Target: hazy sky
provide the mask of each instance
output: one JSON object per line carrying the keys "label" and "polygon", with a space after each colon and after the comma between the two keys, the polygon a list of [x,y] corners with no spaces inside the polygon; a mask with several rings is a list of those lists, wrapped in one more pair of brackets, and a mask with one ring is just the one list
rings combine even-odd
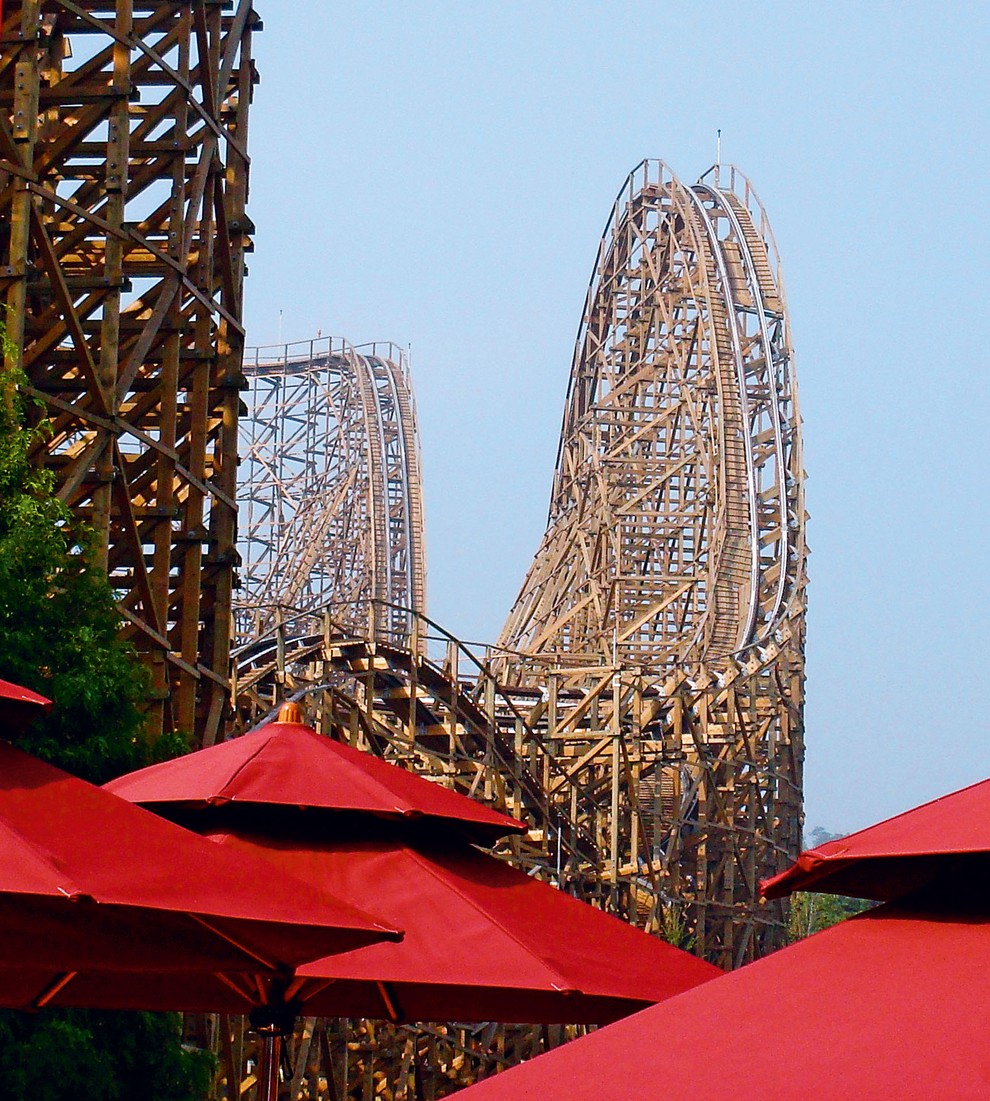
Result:
{"label": "hazy sky", "polygon": [[687,183],[710,166],[721,127],[723,163],[735,162],[751,177],[768,211],[784,262],[805,427],[810,546],[806,795],[809,824],[846,832],[989,774],[987,627],[988,294],[988,9],[986,3],[661,3],[516,0],[406,3],[257,0],[266,28],[255,41],[260,76],[252,120],[251,214],[258,227],[247,292],[249,342],[263,344],[285,340],[332,334],[357,342],[384,338],[411,348],[425,471],[430,614],[462,638],[493,641],[542,536],[573,343],[599,236],[623,178],[643,157],[660,157]]}

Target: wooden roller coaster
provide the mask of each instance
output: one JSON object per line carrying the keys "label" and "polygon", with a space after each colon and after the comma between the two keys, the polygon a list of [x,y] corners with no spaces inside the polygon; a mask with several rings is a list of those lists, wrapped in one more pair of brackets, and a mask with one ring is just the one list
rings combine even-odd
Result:
{"label": "wooden roller coaster", "polygon": [[[563,887],[731,968],[784,943],[784,912],[758,901],[758,881],[787,864],[800,848],[805,560],[803,485],[795,378],[779,264],[766,217],[747,180],[735,169],[714,170],[688,189],[662,165],[646,162],[631,175],[619,197],[602,242],[575,354],[546,535],[496,646],[469,648],[419,611],[365,596],[301,608],[276,600],[275,628],[264,638],[250,637],[235,651],[237,712],[243,729],[263,721],[284,698],[298,699],[322,729],[527,819],[530,833],[505,845],[502,855]],[[313,1051],[364,1050],[353,1038],[373,1029],[378,1057],[346,1060],[339,1088],[414,1090],[413,1055],[428,1034],[310,1020],[323,1046],[297,1042],[295,1074],[334,1074],[333,1063]],[[429,1059],[431,1097],[497,1070],[503,1063],[551,1042],[537,1030],[494,1027],[463,1034],[460,1061],[448,1078]],[[368,540],[347,563],[362,578],[375,569]]]}
{"label": "wooden roller coaster", "polygon": [[[374,599],[377,545],[371,537],[348,545],[346,575],[363,578],[360,591],[343,585],[322,606],[265,596],[272,632],[246,640],[235,656],[239,722],[247,729],[293,694],[341,735],[530,818],[529,843],[512,854],[579,895],[660,932],[676,930],[715,962],[734,967],[784,943],[784,911],[758,901],[758,881],[784,866],[800,846],[805,562],[803,484],[795,378],[779,264],[765,214],[746,179],[735,169],[714,170],[689,189],[658,162],[643,162],[623,186],[603,238],[577,340],[546,534],[496,646],[471,650],[427,618],[413,601]],[[350,492],[353,465],[321,482],[322,506],[334,508]],[[308,551],[278,561],[287,579],[309,569]],[[358,531],[365,513],[358,509],[333,521]],[[370,510],[385,516],[393,506],[380,491]],[[280,462],[269,446],[258,468],[276,470]]]}
{"label": "wooden roller coaster", "polygon": [[425,610],[425,549],[419,451],[414,400],[405,353],[390,343],[353,348],[344,341],[325,338],[271,349],[252,349],[245,366],[249,387],[241,430],[240,544],[242,555],[242,597],[238,603],[238,635],[243,638],[265,637],[275,628],[280,604],[300,609],[321,608],[333,600],[347,621],[366,628],[368,619],[353,620],[367,601],[383,602],[389,609],[380,627],[407,639],[412,627],[403,609]]}
{"label": "wooden roller coaster", "polygon": [[[60,496],[98,532],[128,634],[153,670],[152,730],[191,730],[202,744],[255,727],[286,698],[299,699],[314,725],[527,819],[529,834],[506,845],[505,858],[728,967],[780,946],[786,933],[781,905],[758,903],[758,880],[779,870],[800,849],[806,556],[800,425],[789,325],[777,251],[764,209],[738,169],[717,166],[688,187],[660,162],[642,162],[621,188],[600,244],[572,361],[546,532],[496,644],[469,647],[428,618],[418,435],[408,365],[395,347],[324,340],[244,353],[240,292],[252,227],[246,215],[248,110],[255,81],[250,36],[261,26],[250,0],[6,0],[0,11],[0,282],[13,349],[6,366],[22,369],[55,429],[39,459],[55,470]],[[446,1025],[417,1031],[309,1021],[297,1038],[291,1096],[437,1096],[560,1039],[557,1033]],[[211,1023],[231,1098],[242,1088],[238,1027]]]}

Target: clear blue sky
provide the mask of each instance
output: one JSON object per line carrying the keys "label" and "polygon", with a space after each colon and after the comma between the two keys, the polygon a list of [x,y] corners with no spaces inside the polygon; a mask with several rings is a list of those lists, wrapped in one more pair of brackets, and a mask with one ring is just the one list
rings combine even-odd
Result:
{"label": "clear blue sky", "polygon": [[249,342],[262,344],[287,339],[329,334],[410,345],[424,456],[431,615],[463,638],[494,639],[542,535],[572,347],[596,246],[615,194],[629,170],[644,156],[661,157],[687,182],[713,162],[716,128],[723,131],[723,162],[737,162],[755,183],[774,226],[787,280],[804,418],[812,558],[808,630],[807,823],[845,832],[990,774],[987,690],[988,311],[988,11],[986,3],[666,3],[518,0],[403,3],[257,0],[266,25],[255,46],[261,76],[252,121],[251,214],[258,227],[247,292]]}

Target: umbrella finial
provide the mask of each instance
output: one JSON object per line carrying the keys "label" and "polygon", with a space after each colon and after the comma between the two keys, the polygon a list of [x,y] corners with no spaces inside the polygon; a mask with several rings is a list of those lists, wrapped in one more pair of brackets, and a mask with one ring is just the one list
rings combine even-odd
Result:
{"label": "umbrella finial", "polygon": [[301,706],[296,702],[290,701],[282,704],[279,709],[277,721],[280,723],[287,723],[302,724],[303,720],[303,716]]}

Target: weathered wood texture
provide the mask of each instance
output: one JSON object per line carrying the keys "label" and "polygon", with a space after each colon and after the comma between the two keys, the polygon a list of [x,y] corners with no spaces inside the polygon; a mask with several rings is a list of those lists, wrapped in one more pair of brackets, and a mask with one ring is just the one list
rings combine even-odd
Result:
{"label": "weathered wood texture", "polygon": [[230,612],[235,562],[237,429],[242,372],[242,282],[251,226],[246,217],[248,110],[256,77],[251,60],[251,35],[260,25],[249,0],[224,5],[216,0],[8,0],[3,4],[0,97],[0,287],[16,352],[12,366],[22,366],[54,429],[40,458],[56,473],[59,496],[95,529],[131,638],[152,669],[155,702],[149,719],[151,732],[181,728],[209,745],[221,730],[229,697]]}
{"label": "weathered wood texture", "polygon": [[[289,1101],[434,1101],[588,1032],[585,1026],[506,1026],[493,1024],[421,1025],[397,1026],[382,1022],[307,1017],[301,1020],[287,1047],[279,1096]],[[255,1053],[254,1043],[241,1018],[220,1018],[199,1022],[205,1027],[190,1034],[191,1041],[219,1051],[220,1063],[212,1097],[217,1101],[253,1101],[257,1085],[253,1071],[244,1074],[242,1069]]]}

